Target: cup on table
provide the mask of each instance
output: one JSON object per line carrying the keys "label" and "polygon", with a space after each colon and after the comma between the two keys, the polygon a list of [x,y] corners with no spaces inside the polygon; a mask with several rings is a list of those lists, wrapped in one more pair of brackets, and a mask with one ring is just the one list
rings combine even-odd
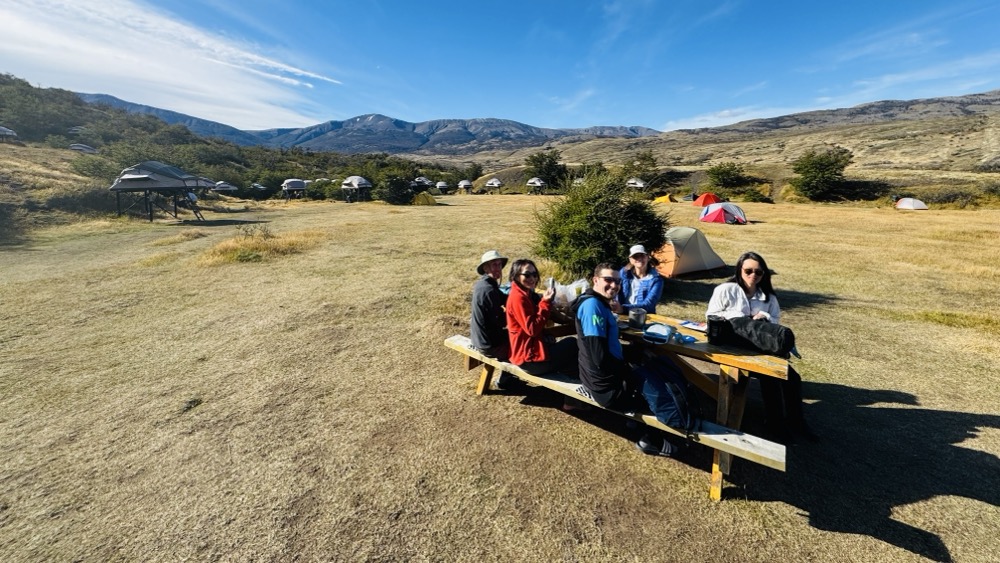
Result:
{"label": "cup on table", "polygon": [[641,330],[644,328],[646,319],[646,311],[642,309],[631,309],[629,312],[628,321],[629,325],[633,328]]}

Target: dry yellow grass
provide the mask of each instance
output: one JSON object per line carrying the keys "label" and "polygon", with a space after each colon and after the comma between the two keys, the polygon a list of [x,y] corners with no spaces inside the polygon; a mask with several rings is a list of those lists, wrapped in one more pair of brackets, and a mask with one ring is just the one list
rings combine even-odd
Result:
{"label": "dry yellow grass", "polygon": [[[166,254],[150,243],[176,236],[183,226],[135,221],[79,236],[50,236],[3,249],[0,294],[0,547],[1,560],[390,560],[845,561],[992,560],[1000,527],[1000,425],[996,335],[983,321],[1000,313],[996,282],[1000,262],[994,238],[1000,211],[936,211],[909,215],[890,209],[813,205],[744,205],[752,224],[742,227],[696,224],[697,208],[673,204],[674,224],[699,226],[728,263],[749,247],[762,252],[774,269],[786,319],[799,336],[808,413],[823,441],[789,449],[789,471],[783,474],[737,461],[721,505],[707,500],[709,454],[694,445],[677,460],[650,459],[634,451],[615,419],[564,414],[548,394],[474,396],[475,377],[441,341],[467,329],[468,300],[478,256],[494,247],[511,257],[530,256],[532,210],[543,197],[449,196],[435,207],[321,203],[267,207],[259,216],[274,233],[323,233],[309,249],[270,262],[200,265],[204,253],[239,234],[232,226],[198,226],[208,235],[172,245]],[[663,314],[699,318],[716,279],[668,282]],[[756,394],[747,412],[747,425],[760,424]]]}

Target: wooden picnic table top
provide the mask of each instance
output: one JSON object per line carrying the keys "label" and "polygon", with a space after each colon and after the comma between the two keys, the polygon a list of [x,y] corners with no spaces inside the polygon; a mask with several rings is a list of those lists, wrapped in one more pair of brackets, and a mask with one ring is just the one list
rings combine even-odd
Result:
{"label": "wooden picnic table top", "polygon": [[[732,367],[762,375],[783,379],[788,379],[788,361],[782,358],[736,347],[714,345],[707,342],[707,334],[682,326],[680,320],[656,314],[647,314],[646,323],[662,323],[673,327],[681,333],[696,338],[696,342],[687,344],[678,344],[672,341],[668,343],[656,344],[656,346],[686,357]],[[642,340],[642,331],[627,325],[628,315],[620,315],[620,335],[625,340]]]}

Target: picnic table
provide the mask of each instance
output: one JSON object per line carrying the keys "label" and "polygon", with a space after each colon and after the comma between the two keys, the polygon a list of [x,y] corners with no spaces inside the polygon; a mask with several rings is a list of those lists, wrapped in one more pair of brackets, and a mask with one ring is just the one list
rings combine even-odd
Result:
{"label": "picnic table", "polygon": [[[690,382],[717,401],[716,424],[735,430],[740,430],[747,397],[748,382],[751,375],[788,380],[788,363],[785,359],[735,347],[719,346],[708,343],[705,333],[684,327],[679,320],[661,315],[651,314],[646,317],[647,323],[661,323],[672,327],[682,334],[694,337],[696,342],[680,344],[673,341],[654,344],[646,343],[656,354],[668,357],[679,367]],[[713,457],[710,495],[713,500],[720,500],[723,476],[729,473],[733,455],[716,448]],[[718,365],[718,374],[713,378],[687,361],[689,358]],[[626,325],[619,329],[622,340],[633,341],[642,340],[642,331]],[[784,471],[784,446],[775,443],[773,449],[780,449],[780,468],[777,464],[763,463]],[[627,316],[620,319],[627,322]]]}
{"label": "picnic table", "polygon": [[[740,431],[747,394],[748,381],[751,375],[788,379],[788,360],[742,349],[708,344],[706,334],[682,326],[680,320],[653,314],[647,316],[647,323],[661,323],[674,327],[678,332],[695,338],[695,342],[680,344],[672,341],[665,343],[645,343],[655,354],[668,357],[676,363],[687,379],[717,402],[715,422],[702,420],[698,427],[690,431],[683,431],[663,425],[650,413],[616,413],[658,429],[714,449],[709,495],[712,500],[720,501],[724,476],[730,473],[733,455],[782,471],[785,470],[785,446]],[[485,356],[472,347],[468,336],[456,335],[445,340],[445,345],[464,354],[466,370],[482,367],[476,394],[485,395],[493,377],[505,372],[535,385],[542,386],[604,409],[581,391],[580,382],[559,374],[531,375],[514,365]],[[627,316],[620,316],[620,336],[622,340],[636,342],[642,340],[642,331],[627,325]],[[576,333],[573,325],[555,325],[546,330],[557,336]],[[706,373],[691,363],[690,359],[717,365],[717,373]]]}

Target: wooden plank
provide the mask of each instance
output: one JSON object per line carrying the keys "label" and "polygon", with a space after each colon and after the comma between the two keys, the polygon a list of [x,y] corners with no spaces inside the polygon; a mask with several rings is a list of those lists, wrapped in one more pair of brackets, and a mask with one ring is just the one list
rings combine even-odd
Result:
{"label": "wooden plank", "polygon": [[671,351],[656,347],[652,351],[658,355],[670,358],[681,370],[686,379],[697,387],[713,399],[718,400],[718,382],[689,363],[681,356]]}
{"label": "wooden plank", "polygon": [[483,364],[482,362],[470,356],[464,356],[465,364],[465,369],[468,371],[473,369]]}
{"label": "wooden plank", "polygon": [[[648,413],[624,413],[609,409],[605,409],[663,431],[689,440],[781,471],[785,471],[785,449],[783,445],[768,441],[710,421],[702,421],[690,434],[665,425]],[[534,376],[511,364],[484,356],[472,347],[468,338],[462,335],[455,335],[445,340],[446,347],[474,357],[488,365],[537,386],[544,387],[599,408],[603,408],[591,399],[579,394],[576,390],[580,385],[579,381],[559,374],[548,374],[544,376]]]}
{"label": "wooden plank", "polygon": [[[728,366],[720,366],[720,382],[724,379],[728,382],[729,392],[728,406],[724,414],[720,408],[717,414],[717,422],[731,428],[740,428],[745,405],[748,376],[747,372]],[[719,471],[724,475],[729,475],[732,461],[730,454],[720,454],[718,458]]]}
{"label": "wooden plank", "polygon": [[477,386],[476,393],[481,396],[488,391],[495,369],[494,365],[487,364],[483,363],[480,378]]}

